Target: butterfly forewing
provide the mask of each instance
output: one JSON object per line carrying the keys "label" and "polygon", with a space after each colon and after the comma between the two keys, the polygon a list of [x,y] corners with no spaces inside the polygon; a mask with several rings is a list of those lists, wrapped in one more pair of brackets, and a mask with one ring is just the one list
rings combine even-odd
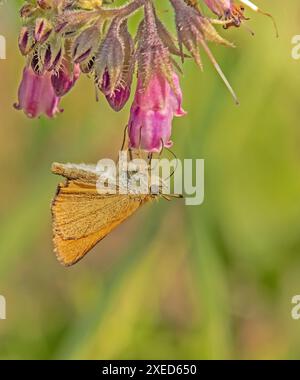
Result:
{"label": "butterfly forewing", "polygon": [[81,259],[101,240],[136,211],[144,203],[150,199],[149,197],[135,196],[116,194],[107,195],[98,193],[96,187],[95,183],[80,182],[74,181],[67,181],[67,183],[59,185],[56,196],[52,204],[53,225],[54,243],[57,256],[60,262],[67,266],[73,265]]}

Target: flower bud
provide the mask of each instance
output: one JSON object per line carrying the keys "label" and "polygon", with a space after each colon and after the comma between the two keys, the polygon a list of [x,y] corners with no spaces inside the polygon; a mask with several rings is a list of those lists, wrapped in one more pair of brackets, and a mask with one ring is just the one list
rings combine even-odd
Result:
{"label": "flower bud", "polygon": [[20,10],[20,16],[23,18],[28,18],[32,16],[35,12],[37,8],[32,4],[27,3],[25,4],[24,4]]}
{"label": "flower bud", "polygon": [[37,3],[40,8],[44,10],[47,10],[52,9],[53,4],[53,0],[37,0]]}
{"label": "flower bud", "polygon": [[122,110],[126,104],[130,96],[131,90],[132,89],[128,86],[120,86],[114,90],[113,94],[109,94],[105,96],[109,104],[114,111],[118,112]]}
{"label": "flower bud", "polygon": [[34,37],[36,42],[38,42],[41,44],[42,44],[47,41],[52,31],[52,27],[48,20],[44,18],[37,18],[35,24]]}
{"label": "flower bud", "polygon": [[199,51],[199,46],[208,41],[227,46],[233,47],[233,44],[232,44],[220,36],[209,20],[205,17],[197,10],[189,6],[182,0],[170,0],[174,8],[175,12],[177,30],[179,42],[182,47],[182,43],[192,55],[198,65],[202,68],[202,63]]}
{"label": "flower bud", "polygon": [[[122,42],[124,49],[124,59],[120,83],[114,90],[112,94],[110,93],[106,94],[106,98],[111,107],[117,112],[121,110],[125,105],[130,97],[133,75],[135,67],[134,42],[128,30],[126,19],[120,26],[119,36]],[[109,80],[109,77],[104,80]],[[106,85],[107,88],[111,87]]]}
{"label": "flower bud", "polygon": [[31,36],[29,32],[28,27],[24,26],[23,28],[22,26],[19,36],[18,43],[20,51],[24,56],[28,55],[32,48],[33,44],[33,42]]}
{"label": "flower bud", "polygon": [[90,59],[94,55],[97,48],[99,44],[101,35],[98,26],[92,26],[81,33],[76,39],[73,45],[72,52],[73,59],[75,63],[81,63]]}
{"label": "flower bud", "polygon": [[58,71],[52,74],[51,79],[52,85],[56,96],[61,97],[67,94],[72,88],[75,84],[80,75],[80,69],[78,64],[73,65],[73,64],[69,62],[64,58],[61,66]]}
{"label": "flower bud", "polygon": [[125,55],[124,48],[122,41],[119,35],[120,20],[113,20],[106,37],[102,43],[98,52],[96,56],[95,63],[95,78],[100,90],[106,94],[113,94],[114,90],[119,86],[122,76],[122,72]]}
{"label": "flower bud", "polygon": [[62,62],[62,61],[64,54],[64,48],[60,41],[58,39],[56,40],[53,39],[50,41],[41,48],[40,51],[41,62],[44,70],[52,71],[53,70],[58,70]]}

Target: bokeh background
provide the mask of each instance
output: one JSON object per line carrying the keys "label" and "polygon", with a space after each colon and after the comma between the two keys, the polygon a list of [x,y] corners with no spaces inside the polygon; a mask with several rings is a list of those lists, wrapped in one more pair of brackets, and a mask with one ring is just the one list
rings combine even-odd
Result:
{"label": "bokeh background", "polygon": [[[0,292],[7,300],[7,321],[0,321],[0,358],[17,359],[208,359],[247,358],[292,359],[300,357],[300,322],[291,319],[291,297],[300,293],[300,137],[299,126],[300,62],[291,58],[291,37],[300,33],[300,6],[298,0],[257,0],[258,5],[274,14],[280,31],[280,38],[276,40],[270,19],[247,12],[251,19],[248,24],[257,33],[253,39],[246,29],[220,31],[237,45],[236,49],[211,46],[238,95],[242,104],[237,108],[205,56],[205,72],[201,73],[191,60],[185,63],[182,85],[184,92],[184,106],[189,115],[174,122],[174,151],[179,158],[204,158],[206,162],[205,184],[206,196],[205,205],[187,208],[182,201],[162,201],[146,206],[102,242],[78,265],[70,269],[61,267],[52,253],[50,203],[59,179],[50,173],[51,162],[94,162],[103,157],[115,157],[122,141],[123,130],[128,118],[129,106],[119,114],[114,113],[103,99],[96,104],[92,81],[82,77],[71,93],[63,100],[64,113],[54,120],[41,119],[32,121],[13,109],[24,62],[17,49],[17,37],[20,24],[17,13],[18,1],[9,0],[0,7],[0,33],[7,38],[7,60],[0,62],[0,167],[1,171]],[[172,14],[167,2],[157,1],[160,15],[172,29]]]}

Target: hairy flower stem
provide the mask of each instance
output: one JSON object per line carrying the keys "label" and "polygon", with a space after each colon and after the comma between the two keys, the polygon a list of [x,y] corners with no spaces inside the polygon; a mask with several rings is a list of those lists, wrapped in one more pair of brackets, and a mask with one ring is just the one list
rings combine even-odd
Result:
{"label": "hairy flower stem", "polygon": [[120,18],[126,18],[130,16],[134,13],[140,8],[145,5],[145,3],[150,0],[134,0],[129,3],[118,8],[111,9],[109,8],[100,8],[99,10],[95,11],[95,14],[101,15],[102,17],[107,18],[119,17]]}
{"label": "hairy flower stem", "polygon": [[[93,20],[101,19],[101,23],[104,20],[111,19],[117,17],[119,18],[119,20],[128,18],[134,14],[138,9],[145,5],[147,0],[132,0],[132,1],[120,7],[112,9],[110,8],[99,8],[92,11],[81,11],[80,14],[81,21],[85,21],[86,23]],[[60,19],[63,23],[74,19],[74,14],[66,15],[62,14]]]}

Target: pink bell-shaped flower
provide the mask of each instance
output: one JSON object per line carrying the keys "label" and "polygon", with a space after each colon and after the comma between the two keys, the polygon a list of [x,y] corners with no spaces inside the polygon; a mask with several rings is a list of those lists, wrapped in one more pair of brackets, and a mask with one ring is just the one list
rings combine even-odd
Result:
{"label": "pink bell-shaped flower", "polygon": [[51,73],[47,72],[40,75],[36,74],[31,67],[26,67],[23,72],[23,77],[18,92],[18,103],[14,105],[16,109],[23,110],[26,115],[31,118],[36,118],[43,114],[51,118],[61,111],[59,108],[60,97],[57,96],[54,91],[51,80]]}
{"label": "pink bell-shaped flower", "polygon": [[129,148],[142,149],[149,152],[160,152],[164,146],[168,148],[172,146],[171,136],[172,130],[172,121],[175,116],[182,116],[186,114],[182,108],[182,92],[179,83],[179,78],[174,72],[173,77],[173,86],[171,86],[168,80],[160,73],[155,73],[151,78],[146,88],[143,87],[141,80],[138,80],[137,88],[134,101],[131,110],[128,128],[129,138]]}

